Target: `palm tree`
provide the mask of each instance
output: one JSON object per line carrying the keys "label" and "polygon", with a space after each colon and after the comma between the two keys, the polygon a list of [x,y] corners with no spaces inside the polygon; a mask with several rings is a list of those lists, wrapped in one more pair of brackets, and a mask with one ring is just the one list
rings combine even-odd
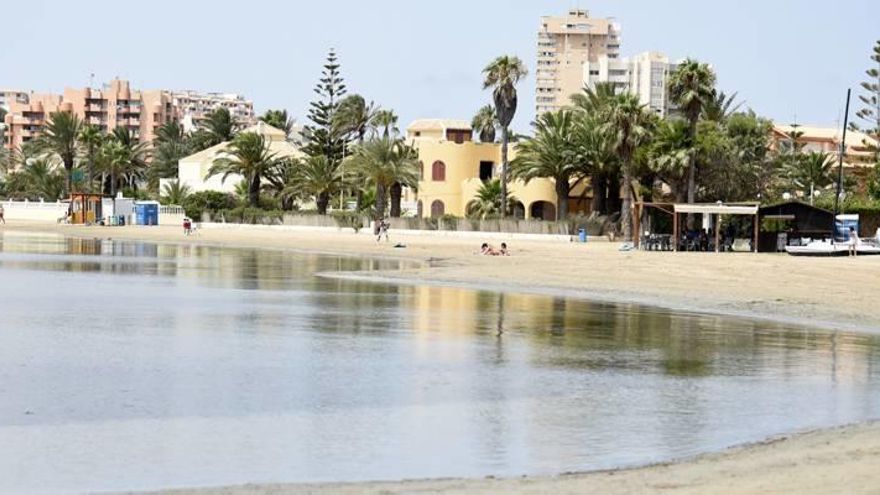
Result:
{"label": "palm tree", "polygon": [[280,194],[283,199],[293,199],[305,196],[314,198],[319,214],[326,215],[331,196],[341,189],[343,185],[342,171],[340,166],[332,162],[325,155],[317,155],[313,156],[307,156],[304,160],[294,163],[292,169],[292,177]]}
{"label": "palm tree", "polygon": [[82,127],[80,132],[79,139],[81,145],[87,162],[87,192],[93,192],[93,185],[97,160],[99,151],[105,139],[105,136],[98,126],[87,124]]}
{"label": "palm tree", "polygon": [[702,111],[702,117],[706,120],[712,121],[724,124],[730,116],[738,111],[742,107],[742,102],[736,103],[735,100],[738,94],[736,92],[728,96],[722,91],[718,91],[706,104]]}
{"label": "palm tree", "polygon": [[201,149],[205,149],[223,142],[232,141],[237,133],[239,126],[230,113],[228,109],[221,107],[209,113],[201,124],[194,137],[198,144],[197,147]]}
{"label": "palm tree", "polygon": [[145,173],[149,165],[149,145],[146,143],[141,143],[132,131],[124,127],[116,127],[111,134],[112,139],[116,141],[122,145],[125,151],[125,158],[120,178],[123,178],[127,182],[129,187],[135,187],[138,181],[144,179]]}
{"label": "palm tree", "polygon": [[616,211],[620,209],[619,165],[611,141],[603,129],[603,124],[617,93],[617,87],[612,83],[599,83],[591,87],[585,87],[583,92],[571,96],[572,106],[578,115],[577,140],[581,144],[579,154],[580,160],[589,171],[592,199],[591,211],[604,214]]}
{"label": "palm tree", "polygon": [[[477,192],[474,199],[468,205],[466,213],[469,218],[485,219],[501,215],[501,181],[496,178],[483,183]],[[512,195],[508,197],[508,210],[512,211],[515,209],[518,202],[517,198]]]}
{"label": "palm tree", "polygon": [[[668,89],[672,102],[676,104],[688,122],[689,149],[696,145],[697,124],[704,108],[716,99],[715,87],[716,77],[710,66],[691,59],[687,59],[677,67],[670,77]],[[688,203],[694,203],[696,186],[695,181],[696,166],[695,157],[692,153],[688,168],[688,182],[687,199]],[[693,228],[693,215],[688,215],[688,227]]]}
{"label": "palm tree", "polygon": [[471,125],[474,130],[479,133],[480,141],[484,143],[493,143],[495,140],[498,121],[495,109],[490,105],[486,105],[480,109],[473,118]]}
{"label": "palm tree", "polygon": [[378,109],[372,119],[372,126],[377,131],[381,129],[381,137],[386,138],[394,137],[399,134],[398,121],[398,117],[392,109]]}
{"label": "palm tree", "polygon": [[191,189],[187,184],[181,184],[179,180],[168,182],[163,189],[163,194],[161,198],[163,203],[173,205],[182,205],[187,196],[189,196]]}
{"label": "palm tree", "polygon": [[176,120],[159,126],[156,132],[156,137],[153,141],[153,154],[152,161],[149,171],[149,182],[151,191],[157,189],[160,178],[173,178],[178,176],[179,160],[189,155],[192,150],[190,141],[182,126]]}
{"label": "palm tree", "polygon": [[285,110],[270,110],[272,109],[266,111],[263,115],[259,117],[259,120],[269,125],[285,132],[285,136],[289,139],[295,124],[295,119],[288,116],[288,112]]}
{"label": "palm tree", "polygon": [[50,201],[56,201],[62,196],[65,183],[64,174],[60,173],[57,162],[52,159],[55,157],[45,158],[31,159],[23,170],[26,180],[28,197],[39,198]]}
{"label": "palm tree", "polygon": [[353,137],[359,144],[363,142],[367,132],[373,124],[373,121],[377,113],[377,110],[371,101],[368,105],[364,98],[356,93],[345,97],[340,102],[338,108],[333,117],[335,126],[343,133]]}
{"label": "palm tree", "polygon": [[[525,64],[516,56],[500,56],[493,61],[483,70],[484,78],[483,89],[492,88],[496,113],[501,130],[501,151],[502,169],[501,178],[502,198],[507,198],[507,191],[509,167],[508,157],[509,127],[517,110],[517,99],[516,84],[528,74]],[[502,200],[502,217],[507,215],[506,200]]]}
{"label": "palm tree", "polygon": [[127,169],[128,161],[128,155],[126,147],[121,143],[114,139],[108,139],[102,146],[98,155],[98,162],[101,169],[110,178],[109,191],[111,197],[115,197],[117,192],[118,184],[118,178],[123,175]]}
{"label": "palm tree", "polygon": [[38,141],[38,146],[41,151],[56,154],[61,160],[67,175],[64,192],[67,196],[71,191],[72,172],[75,164],[79,143],[79,139],[82,123],[75,114],[68,112],[53,112],[50,117]]}
{"label": "palm tree", "polygon": [[377,218],[384,218],[389,189],[396,183],[406,185],[417,184],[419,177],[418,162],[410,148],[404,144],[402,140],[383,137],[367,141],[362,145],[356,146],[353,153],[344,164],[345,172],[351,172],[370,181],[376,188],[375,214]]}
{"label": "palm tree", "polygon": [[695,148],[689,147],[688,124],[685,120],[678,118],[670,118],[661,122],[655,134],[654,139],[648,152],[649,165],[662,181],[670,187],[676,202],[685,202],[687,193],[687,178],[691,155],[695,153]]}
{"label": "palm tree", "polygon": [[240,175],[248,182],[248,204],[252,207],[259,206],[262,179],[266,176],[274,173],[283,160],[270,150],[270,143],[261,135],[249,131],[235,136],[222,157],[215,159],[208,172],[207,177],[222,174],[223,182],[231,175]]}
{"label": "palm tree", "polygon": [[798,187],[809,194],[810,198],[810,204],[813,204],[816,187],[824,187],[832,183],[831,171],[833,163],[832,157],[828,153],[814,151],[804,155],[800,155],[798,159],[787,161],[784,171],[786,176]]}
{"label": "palm tree", "polygon": [[573,111],[566,109],[548,112],[538,116],[533,125],[536,134],[533,138],[519,144],[517,156],[511,164],[511,174],[513,178],[528,182],[537,178],[550,178],[554,180],[557,200],[557,220],[565,220],[568,216],[568,203],[572,178],[584,172],[578,161],[578,144],[576,140],[576,123]]}
{"label": "palm tree", "polygon": [[606,121],[604,128],[611,138],[620,160],[623,173],[624,194],[621,214],[622,230],[626,241],[632,241],[632,217],[633,181],[634,157],[638,148],[648,142],[654,121],[654,117],[639,100],[638,96],[628,93],[624,93],[615,97]]}

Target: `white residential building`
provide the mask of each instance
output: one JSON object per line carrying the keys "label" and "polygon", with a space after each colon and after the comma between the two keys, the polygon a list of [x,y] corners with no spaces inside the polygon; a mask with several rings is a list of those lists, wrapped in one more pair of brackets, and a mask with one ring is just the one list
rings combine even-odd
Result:
{"label": "white residential building", "polygon": [[669,75],[676,69],[678,63],[672,63],[666,55],[658,52],[646,52],[631,57],[621,58],[613,58],[603,55],[594,63],[589,63],[584,66],[583,77],[584,85],[593,89],[598,83],[609,82],[615,84],[622,91],[629,91],[639,96],[641,103],[648,106],[660,116],[665,116],[671,109],[667,88]]}
{"label": "white residential building", "polygon": [[211,112],[220,108],[226,108],[234,119],[244,126],[250,126],[257,122],[252,101],[248,100],[242,95],[230,93],[205,93],[189,90],[171,91],[172,102],[177,112],[177,119],[183,124],[186,131],[192,131]]}

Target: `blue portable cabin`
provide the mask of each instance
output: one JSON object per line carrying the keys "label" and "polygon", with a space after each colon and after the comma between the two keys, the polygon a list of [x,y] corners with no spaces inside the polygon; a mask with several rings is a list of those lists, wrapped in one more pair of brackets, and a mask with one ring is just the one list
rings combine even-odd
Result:
{"label": "blue portable cabin", "polygon": [[135,211],[136,225],[155,226],[159,225],[159,203],[155,201],[135,201]]}

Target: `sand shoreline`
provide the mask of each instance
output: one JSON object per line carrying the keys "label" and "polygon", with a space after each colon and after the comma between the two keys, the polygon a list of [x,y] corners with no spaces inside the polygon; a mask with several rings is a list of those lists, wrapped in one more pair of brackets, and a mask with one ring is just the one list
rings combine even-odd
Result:
{"label": "sand shoreline", "polygon": [[[620,253],[612,243],[576,244],[517,241],[512,247],[515,255],[505,258],[475,256],[473,239],[431,238],[392,233],[394,242],[407,243],[407,249],[395,249],[368,236],[341,232],[306,233],[234,230],[206,230],[196,237],[185,237],[174,227],[139,228],[135,227],[108,228],[13,222],[0,228],[0,232],[46,232],[76,237],[278,250],[411,261],[414,265],[392,272],[319,274],[382,283],[430,284],[580,298],[609,303],[645,305],[679,311],[762,319],[835,331],[840,330],[880,333],[880,312],[875,311],[880,277],[880,257],[852,259],[806,259],[775,255],[692,253]],[[308,485],[292,484],[187,489],[173,492],[178,494],[327,493],[583,493],[590,490],[599,493],[661,492],[666,493],[876,493],[880,488],[880,477],[874,474],[880,459],[880,423],[870,423],[790,435],[679,461],[637,468],[541,478],[406,481]]]}

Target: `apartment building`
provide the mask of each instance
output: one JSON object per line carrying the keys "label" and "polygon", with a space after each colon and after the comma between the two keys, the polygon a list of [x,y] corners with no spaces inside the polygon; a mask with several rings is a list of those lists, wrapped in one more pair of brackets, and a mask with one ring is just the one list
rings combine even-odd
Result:
{"label": "apartment building", "polygon": [[36,93],[17,90],[0,90],[1,104],[8,111],[3,128],[3,145],[12,150],[37,137],[51,114],[60,111],[72,112],[86,123],[97,126],[107,133],[118,127],[126,127],[143,142],[151,141],[161,125],[173,121],[189,121],[191,129],[204,119],[207,113],[219,108],[227,108],[233,116],[244,125],[252,125],[255,121],[253,103],[240,95],[219,93],[201,93],[193,91],[137,90],[131,88],[129,81],[115,79],[99,88],[66,88],[61,95]]}
{"label": "apartment building", "polygon": [[170,121],[175,117],[170,96],[167,92],[159,90],[132,90],[128,81],[115,79],[99,88],[66,88],[62,95],[34,93],[7,103],[9,112],[5,119],[5,145],[12,150],[37,137],[51,114],[59,111],[75,113],[84,123],[96,126],[106,133],[118,127],[124,127],[130,130],[134,136],[143,141],[152,140],[158,127]]}
{"label": "apartment building", "polygon": [[172,103],[175,109],[177,120],[183,123],[185,130],[190,131],[196,128],[207,116],[211,112],[220,108],[224,108],[228,110],[234,119],[244,126],[249,126],[255,124],[257,119],[254,110],[252,101],[246,99],[243,95],[230,93],[206,93],[190,90],[183,90],[179,91],[171,91]]}
{"label": "apartment building", "polygon": [[585,82],[584,71],[588,64],[595,64],[604,56],[611,60],[618,59],[621,42],[621,27],[611,18],[592,18],[587,10],[573,9],[565,16],[542,16],[537,40],[536,95],[536,110],[538,114],[556,110],[569,104],[570,96],[581,91]]}
{"label": "apartment building", "polygon": [[589,62],[584,66],[583,79],[585,86],[593,88],[600,83],[612,83],[621,91],[628,91],[637,95],[641,103],[662,117],[666,116],[671,108],[667,88],[669,76],[677,67],[678,63],[672,63],[666,55],[658,52],[646,52],[632,57],[614,58],[602,54],[596,62]]}

